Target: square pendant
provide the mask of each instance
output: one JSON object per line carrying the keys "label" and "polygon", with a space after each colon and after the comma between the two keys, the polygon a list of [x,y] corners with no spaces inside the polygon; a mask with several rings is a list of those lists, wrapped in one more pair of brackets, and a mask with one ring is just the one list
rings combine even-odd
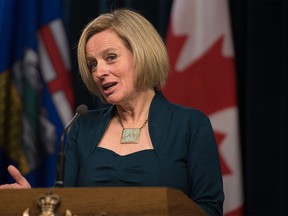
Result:
{"label": "square pendant", "polygon": [[137,144],[139,143],[140,135],[140,129],[138,128],[124,128],[122,131],[121,144]]}

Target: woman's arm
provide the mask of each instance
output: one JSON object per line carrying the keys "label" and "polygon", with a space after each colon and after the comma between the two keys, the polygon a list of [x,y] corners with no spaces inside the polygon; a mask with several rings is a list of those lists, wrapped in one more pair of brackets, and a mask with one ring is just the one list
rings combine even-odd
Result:
{"label": "woman's arm", "polygon": [[189,151],[188,167],[190,175],[189,174],[190,190],[190,196],[193,197],[194,201],[204,209],[210,215],[223,215],[223,208],[224,196],[223,189],[222,176],[219,157],[216,143],[213,130],[210,122],[208,117],[204,117],[199,125],[198,130],[195,132],[190,144]]}

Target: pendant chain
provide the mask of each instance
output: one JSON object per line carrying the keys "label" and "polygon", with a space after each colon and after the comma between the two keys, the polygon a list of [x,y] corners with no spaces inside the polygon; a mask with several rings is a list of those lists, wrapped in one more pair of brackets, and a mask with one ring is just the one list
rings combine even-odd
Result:
{"label": "pendant chain", "polygon": [[[146,119],[142,126],[138,129],[141,131],[142,130],[148,121],[147,119]],[[123,129],[125,129],[120,117],[118,115],[119,121]]]}

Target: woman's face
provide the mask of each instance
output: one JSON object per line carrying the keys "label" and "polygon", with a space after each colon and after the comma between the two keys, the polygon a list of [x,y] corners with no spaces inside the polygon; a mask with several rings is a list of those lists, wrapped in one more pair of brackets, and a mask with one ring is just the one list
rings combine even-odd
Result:
{"label": "woman's face", "polygon": [[87,41],[86,48],[86,60],[90,69],[93,78],[96,84],[100,90],[102,94],[108,103],[113,104],[119,105],[124,104],[136,97],[136,92],[134,86],[134,79],[135,73],[133,65],[133,58],[132,54],[126,47],[123,42],[113,30],[108,29],[102,32],[98,33],[94,35]]}

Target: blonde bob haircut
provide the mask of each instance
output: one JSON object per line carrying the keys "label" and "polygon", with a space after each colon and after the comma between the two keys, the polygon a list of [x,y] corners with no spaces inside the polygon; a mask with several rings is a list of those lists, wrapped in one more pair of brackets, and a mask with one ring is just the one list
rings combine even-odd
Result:
{"label": "blonde bob haircut", "polygon": [[109,13],[102,14],[88,24],[83,31],[78,44],[78,63],[81,76],[89,91],[100,98],[104,102],[106,102],[100,91],[94,81],[86,59],[86,43],[92,36],[107,29],[111,29],[122,39],[124,44],[132,53],[134,69],[136,74],[134,84],[136,91],[146,90],[151,88],[156,90],[165,85],[169,69],[169,61],[167,51],[164,42],[156,30],[150,22],[138,13],[127,9],[118,9]]}

